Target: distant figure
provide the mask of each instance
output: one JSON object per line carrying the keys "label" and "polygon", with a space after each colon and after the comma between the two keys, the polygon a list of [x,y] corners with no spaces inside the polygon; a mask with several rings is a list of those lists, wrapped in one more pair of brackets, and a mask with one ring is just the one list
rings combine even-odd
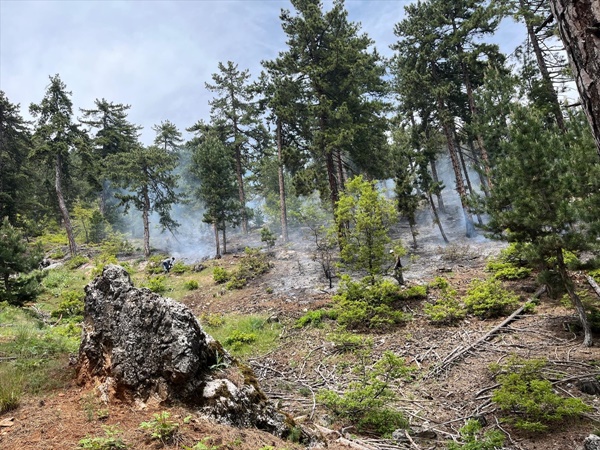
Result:
{"label": "distant figure", "polygon": [[169,273],[174,263],[175,257],[170,257],[172,258],[168,258],[163,261],[162,260],[162,265],[165,272],[165,273]]}

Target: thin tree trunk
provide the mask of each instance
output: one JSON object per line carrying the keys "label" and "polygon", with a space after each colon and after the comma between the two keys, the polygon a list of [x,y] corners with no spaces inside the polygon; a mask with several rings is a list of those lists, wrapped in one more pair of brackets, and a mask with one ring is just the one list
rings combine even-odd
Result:
{"label": "thin tree trunk", "polygon": [[[235,159],[236,173],[238,184],[238,189],[239,199],[241,206],[241,217],[242,232],[247,235],[248,232],[248,219],[246,211],[245,193],[243,181],[243,171],[242,162],[241,145],[237,142],[238,138],[237,118],[234,116],[233,123],[233,131],[235,151]],[[232,95],[232,105],[233,103],[233,92]]]}
{"label": "thin tree trunk", "polygon": [[586,348],[592,346],[593,342],[591,327],[583,305],[580,298],[575,291],[573,284],[567,272],[567,269],[563,257],[562,248],[559,248],[556,253],[557,259],[557,266],[564,286],[578,314],[584,333],[584,339],[583,344]]}
{"label": "thin tree trunk", "polygon": [[[468,190],[471,196],[475,195],[473,189],[471,182],[470,177],[468,173],[468,168],[465,161],[463,150],[458,143],[457,145],[458,153],[461,164],[465,177],[465,182],[466,180]],[[476,215],[479,225],[483,225],[483,222],[481,218],[480,214],[477,213]]]}
{"label": "thin tree trunk", "polygon": [[[475,236],[475,231],[472,216],[469,210],[465,188],[462,177],[460,165],[453,139],[454,133],[447,119],[443,119],[442,124],[448,145],[448,148],[456,181],[456,187],[461,203],[465,220],[466,232],[466,237],[470,238]],[[438,98],[438,106],[443,115],[445,110],[442,100]]]}
{"label": "thin tree trunk", "polygon": [[223,241],[223,254],[225,254],[227,253],[226,240],[226,225],[227,224],[223,223],[222,233]]}
{"label": "thin tree trunk", "polygon": [[343,164],[343,162],[341,150],[337,149],[336,150],[335,152],[337,161],[338,180],[339,188],[342,189],[344,188],[346,178],[345,174],[345,170]]}
{"label": "thin tree trunk", "polygon": [[280,200],[280,217],[283,241],[287,243],[289,239],[288,234],[287,218],[286,197],[285,186],[284,171],[282,151],[282,129],[281,122],[278,118],[277,123],[277,139],[278,161],[279,194]]}
{"label": "thin tree trunk", "polygon": [[213,228],[215,240],[216,250],[216,254],[215,258],[217,259],[221,258],[220,243],[218,227],[216,222],[213,222]]}
{"label": "thin tree trunk", "polygon": [[[430,157],[430,165],[432,177],[433,181],[439,186],[439,179],[436,164],[435,158]],[[436,190],[436,196],[439,210],[445,214],[446,210],[441,192],[441,190]]]}
{"label": "thin tree trunk", "polygon": [[481,164],[478,156],[472,141],[470,139],[468,144],[474,159],[475,165],[478,169],[476,171],[478,175],[480,183],[481,188],[484,193],[485,197],[489,197],[490,195],[488,184],[489,178],[484,177],[482,173]]}
{"label": "thin tree trunk", "polygon": [[143,198],[143,207],[142,212],[144,235],[144,253],[146,257],[150,256],[150,240],[149,221],[150,201],[148,193],[148,188],[144,187],[142,192]]}
{"label": "thin tree trunk", "polygon": [[416,224],[414,219],[409,219],[409,225],[412,237],[413,243],[413,245],[412,245],[414,249],[417,249],[418,245],[417,244],[417,234],[418,234],[415,227]]}
{"label": "thin tree trunk", "polygon": [[[566,128],[557,94],[554,88],[550,74],[537,36],[534,29],[534,26],[525,14],[525,23],[529,39],[534,52],[543,83],[552,104],[552,109],[556,122],[560,129],[564,132]],[[520,5],[523,10],[527,8],[523,0],[520,0]]]}
{"label": "thin tree trunk", "polygon": [[600,157],[600,6],[597,0],[580,0],[576,1],[564,0],[550,0],[550,6],[554,17],[558,24],[559,31],[567,52],[583,106],[592,130],[596,143],[598,153]]}
{"label": "thin tree trunk", "polygon": [[62,190],[62,172],[61,168],[62,164],[62,157],[57,153],[55,161],[55,189],[59,207],[63,220],[68,239],[70,255],[73,256],[77,254],[77,249],[69,214]]}
{"label": "thin tree trunk", "polygon": [[449,241],[445,233],[443,228],[432,196],[430,192],[427,195],[432,211],[434,217],[434,221],[437,225],[440,231],[442,237],[445,243],[448,245]]}

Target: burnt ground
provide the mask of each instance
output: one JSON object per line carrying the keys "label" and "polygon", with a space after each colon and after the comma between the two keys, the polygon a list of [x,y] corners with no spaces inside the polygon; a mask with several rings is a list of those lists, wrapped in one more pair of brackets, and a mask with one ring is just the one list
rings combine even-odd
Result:
{"label": "burnt ground", "polygon": [[[579,380],[599,376],[600,347],[583,348],[581,334],[576,331],[574,311],[543,295],[534,313],[520,316],[499,334],[475,347],[452,364],[445,365],[444,361],[472,344],[504,319],[482,320],[470,317],[454,327],[433,327],[422,313],[423,301],[406,303],[402,308],[414,318],[408,323],[389,332],[363,335],[373,342],[373,360],[389,349],[403,358],[416,370],[413,380],[396,385],[397,405],[406,415],[413,430],[430,430],[404,441],[388,440],[360,434],[347,424],[335,421],[314,399],[314,393],[323,388],[342,392],[352,379],[353,356],[333,343],[334,324],[325,322],[322,327],[295,328],[293,323],[306,312],[330,305],[332,293],[317,262],[312,259],[311,242],[297,237],[293,243],[275,246],[271,271],[239,291],[226,291],[217,286],[207,287],[182,300],[198,315],[235,313],[275,315],[283,327],[278,347],[265,355],[256,355],[248,359],[268,396],[282,409],[310,429],[331,430],[327,447],[336,450],[349,448],[390,450],[395,449],[443,449],[447,440],[458,437],[458,430],[470,416],[483,416],[489,427],[501,427],[507,437],[505,448],[519,450],[576,449],[587,435],[599,428],[600,408],[598,397],[582,393],[577,387]],[[116,425],[123,431],[123,438],[137,449],[158,448],[157,444],[146,439],[138,425],[166,407],[148,404],[144,408],[122,404],[100,405],[93,393],[73,385],[42,397],[26,398],[18,409],[0,417],[0,449],[77,449],[77,442],[87,435],[102,435],[101,424]],[[557,393],[581,398],[595,409],[585,419],[557,424],[546,434],[527,434],[501,422],[502,414],[489,399],[495,383],[488,368],[491,363],[504,361],[513,354],[527,358],[547,358],[550,362],[548,369]],[[484,267],[488,256],[497,254],[504,244],[482,238],[463,239],[460,231],[449,235],[453,244],[441,245],[434,229],[421,230],[418,249],[404,259],[408,284],[426,282],[443,275],[462,293],[472,279],[485,277]],[[214,424],[196,418],[182,427],[177,439],[165,448],[183,448],[204,439],[207,445],[227,449],[256,450],[269,446],[279,449],[292,449],[298,446],[256,430],[242,430]],[[249,237],[234,236],[229,248],[235,251],[217,262],[221,266],[235,265],[243,246],[261,246],[256,232]],[[533,279],[506,284],[526,300],[536,288]],[[179,407],[168,409],[176,420],[194,413]],[[89,414],[106,409],[107,418],[90,420]],[[589,290],[584,277],[574,274],[580,289]],[[340,432],[349,440],[339,441]],[[430,300],[437,295],[433,289]]]}

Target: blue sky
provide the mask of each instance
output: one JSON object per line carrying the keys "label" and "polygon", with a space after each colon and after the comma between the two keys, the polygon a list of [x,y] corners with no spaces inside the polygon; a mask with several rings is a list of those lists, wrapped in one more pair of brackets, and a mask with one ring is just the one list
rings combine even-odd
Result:
{"label": "blue sky", "polygon": [[[142,141],[149,144],[153,138],[152,125],[168,119],[176,124],[182,131],[200,119],[208,119],[211,94],[204,87],[216,70],[218,62],[232,61],[255,76],[261,71],[260,61],[276,57],[279,51],[285,50],[285,39],[279,19],[281,8],[293,9],[288,0],[180,0],[176,1],[44,0],[0,0],[0,87],[12,103],[21,103],[21,113],[27,118],[29,103],[41,101],[50,76],[58,73],[71,92],[75,109],[92,107],[95,98],[104,98],[112,102],[130,104],[129,121],[143,126]],[[362,28],[374,41],[379,53],[390,57],[389,45],[396,41],[393,31],[394,24],[403,18],[407,0],[346,0],[350,21],[361,22]],[[493,40],[508,54],[524,39],[523,26],[507,19]],[[323,2],[328,10],[331,4],[330,0]]]}

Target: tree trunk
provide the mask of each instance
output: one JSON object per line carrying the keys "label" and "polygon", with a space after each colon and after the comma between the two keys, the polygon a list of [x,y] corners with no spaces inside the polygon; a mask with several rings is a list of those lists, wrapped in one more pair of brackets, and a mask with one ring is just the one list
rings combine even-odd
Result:
{"label": "tree trunk", "polygon": [[558,24],[559,31],[567,52],[582,102],[596,142],[598,153],[600,157],[600,3],[596,0],[580,0],[576,1],[564,0],[551,0],[550,4],[553,15]]}
{"label": "tree trunk", "polygon": [[55,161],[55,189],[58,201],[59,208],[61,213],[68,239],[70,255],[73,256],[77,254],[77,249],[69,214],[63,194],[62,189],[62,172],[61,168],[62,164],[62,157],[57,153]]}
{"label": "tree trunk", "polygon": [[[469,193],[472,197],[474,195],[474,191],[471,182],[464,156],[463,150],[458,143],[457,145],[458,153],[462,168],[464,173],[465,179]],[[476,214],[479,225],[483,225],[482,219],[480,214]]]}
{"label": "tree trunk", "polygon": [[573,284],[567,272],[566,266],[564,262],[562,248],[559,248],[556,253],[557,259],[557,266],[564,286],[578,314],[584,333],[584,339],[583,344],[586,348],[592,346],[593,342],[591,327],[583,305],[580,298],[575,291]]}
{"label": "tree trunk", "polygon": [[[462,173],[458,157],[453,138],[454,134],[453,130],[447,119],[443,118],[442,124],[447,141],[450,158],[451,160],[456,182],[456,187],[461,203],[465,220],[466,232],[466,237],[470,238],[475,236],[475,231],[471,214],[468,205],[466,192],[462,177]],[[438,98],[438,106],[442,114],[446,113],[442,100]]]}
{"label": "tree trunk", "polygon": [[213,228],[215,240],[216,250],[216,254],[215,258],[217,259],[221,258],[220,244],[218,227],[216,222],[213,222]]}
{"label": "tree trunk", "polygon": [[339,188],[342,189],[344,188],[346,178],[345,173],[345,168],[344,170],[342,155],[341,150],[337,149],[336,148],[335,155],[336,153],[337,165],[337,170],[338,176],[337,176]]}
{"label": "tree trunk", "polygon": [[434,218],[434,221],[437,225],[440,231],[442,237],[445,243],[448,244],[449,242],[447,236],[446,236],[439,217],[435,204],[432,197],[431,193],[427,194],[429,202],[429,203],[431,207]]}
{"label": "tree trunk", "polygon": [[142,191],[143,201],[142,216],[143,220],[144,236],[144,253],[146,257],[150,256],[150,242],[149,219],[150,205],[150,201],[148,193],[148,188],[144,187]]}
{"label": "tree trunk", "polygon": [[490,196],[490,193],[488,187],[489,177],[487,178],[482,174],[481,165],[480,161],[475,149],[473,142],[469,138],[469,147],[473,156],[474,161],[475,165],[478,169],[477,168],[477,173],[479,178],[480,186],[486,198]]}
{"label": "tree trunk", "polygon": [[[246,211],[245,194],[243,180],[243,172],[242,161],[241,146],[238,142],[238,137],[237,118],[234,117],[233,122],[233,130],[235,153],[235,159],[236,173],[238,184],[238,189],[239,199],[241,206],[241,220],[242,232],[247,235],[248,232],[248,219]],[[232,105],[233,103],[233,92],[232,95]]]}
{"label": "tree trunk", "polygon": [[222,230],[223,244],[223,254],[225,254],[227,253],[226,240],[226,226],[225,221],[222,226],[223,226]]}
{"label": "tree trunk", "polygon": [[[439,179],[436,166],[436,162],[434,158],[432,156],[429,161],[430,163],[431,172],[433,181],[437,184],[439,184]],[[439,210],[444,213],[446,212],[446,211],[443,199],[441,192],[441,190],[436,190],[436,194],[438,205]]]}
{"label": "tree trunk", "polygon": [[[535,54],[538,65],[545,89],[546,89],[552,104],[552,109],[556,122],[560,129],[564,132],[566,128],[559,101],[555,90],[552,81],[539,41],[534,29],[534,25],[528,19],[526,14],[525,17],[525,22],[528,36]],[[520,0],[520,5],[523,10],[527,7],[522,0]]]}
{"label": "tree trunk", "polygon": [[279,196],[280,198],[280,218],[282,233],[283,242],[288,242],[289,239],[288,235],[287,216],[284,171],[282,151],[282,129],[281,122],[278,118],[277,125],[277,139],[278,161]]}

